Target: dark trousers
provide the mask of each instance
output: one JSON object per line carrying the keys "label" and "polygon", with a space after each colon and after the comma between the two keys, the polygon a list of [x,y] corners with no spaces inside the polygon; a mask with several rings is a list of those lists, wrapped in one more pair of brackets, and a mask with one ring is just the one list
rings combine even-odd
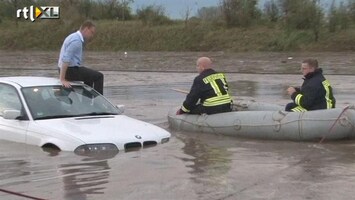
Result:
{"label": "dark trousers", "polygon": [[232,110],[232,104],[225,104],[217,106],[207,107],[203,106],[200,104],[198,104],[196,108],[193,109],[188,113],[193,114],[204,114],[202,113],[209,114],[214,114],[227,112],[231,112]]}
{"label": "dark trousers", "polygon": [[285,108],[285,111],[292,112],[293,112],[292,109],[298,106],[297,104],[293,103],[288,103]]}
{"label": "dark trousers", "polygon": [[82,81],[87,85],[93,88],[98,92],[101,94],[103,94],[103,88],[104,76],[101,72],[97,71],[84,67],[68,67],[67,71],[65,76],[66,80],[71,81]]}

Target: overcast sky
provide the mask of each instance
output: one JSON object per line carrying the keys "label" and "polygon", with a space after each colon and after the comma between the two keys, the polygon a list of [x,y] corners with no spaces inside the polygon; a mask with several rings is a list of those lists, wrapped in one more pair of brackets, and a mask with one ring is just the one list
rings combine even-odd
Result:
{"label": "overcast sky", "polygon": [[219,4],[220,0],[134,0],[134,2],[131,6],[133,10],[131,10],[135,13],[137,9],[151,5],[155,5],[164,7],[165,9],[165,14],[171,18],[174,19],[182,19],[188,9],[189,10],[191,11],[191,15],[195,15],[198,9],[205,7],[216,6]]}
{"label": "overcast sky", "polygon": [[[219,4],[221,0],[134,0],[134,4],[131,4],[132,11],[135,13],[137,9],[143,8],[150,5],[154,5],[161,6],[165,8],[165,14],[171,18],[174,19],[183,19],[185,14],[187,10],[191,11],[190,17],[196,15],[198,9],[205,7],[215,6],[219,5]],[[328,8],[333,0],[320,0],[321,3],[323,7]],[[259,0],[259,6],[261,9],[265,6],[264,5],[267,0]],[[342,1],[346,2],[349,0],[343,0]],[[334,0],[338,2],[342,0]]]}

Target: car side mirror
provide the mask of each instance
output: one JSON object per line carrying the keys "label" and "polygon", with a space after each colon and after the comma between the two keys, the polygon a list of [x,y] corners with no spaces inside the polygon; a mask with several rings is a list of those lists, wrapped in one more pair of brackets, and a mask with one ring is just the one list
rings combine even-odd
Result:
{"label": "car side mirror", "polygon": [[118,113],[121,114],[123,114],[125,110],[125,106],[123,105],[116,105],[117,110],[118,108]]}
{"label": "car side mirror", "polygon": [[19,110],[4,110],[3,113],[3,118],[5,119],[14,120],[19,118],[20,116],[21,118],[21,111]]}

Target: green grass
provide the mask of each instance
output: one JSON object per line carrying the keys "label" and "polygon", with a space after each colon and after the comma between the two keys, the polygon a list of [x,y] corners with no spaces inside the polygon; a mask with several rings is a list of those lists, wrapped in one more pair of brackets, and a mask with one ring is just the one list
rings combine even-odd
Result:
{"label": "green grass", "polygon": [[[97,33],[94,40],[86,48],[98,51],[173,51],[225,51],[234,52],[257,51],[344,51],[355,50],[355,28],[332,33],[322,30],[318,43],[314,41],[314,36],[311,31],[292,31],[286,32],[281,27],[261,25],[251,27],[247,29],[239,28],[232,28],[228,29],[221,26],[217,26],[210,23],[194,21],[190,21],[186,24],[180,21],[175,22],[169,25],[157,26],[145,26],[139,21],[94,21],[97,25]],[[33,22],[25,21],[18,21],[17,25],[12,21],[3,20],[0,24],[0,49],[5,50],[58,50],[64,39],[68,34],[77,30],[80,25],[79,20],[46,20]]]}

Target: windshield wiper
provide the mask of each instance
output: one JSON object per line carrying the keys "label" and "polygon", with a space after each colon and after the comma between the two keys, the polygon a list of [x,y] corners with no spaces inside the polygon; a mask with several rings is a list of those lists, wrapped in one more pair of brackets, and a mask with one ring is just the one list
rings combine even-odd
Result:
{"label": "windshield wiper", "polygon": [[39,120],[50,119],[63,118],[76,117],[76,115],[56,115],[54,116],[46,116],[34,118],[34,120]]}
{"label": "windshield wiper", "polygon": [[76,116],[76,117],[87,116],[94,116],[109,115],[118,115],[118,113],[106,112],[90,112],[92,113],[88,113],[77,115]]}
{"label": "windshield wiper", "polygon": [[50,116],[46,116],[34,118],[34,120],[40,120],[49,119],[64,118],[77,117],[94,116],[112,115],[118,115],[118,113],[106,112],[92,112],[90,113],[81,114],[71,115],[60,115]]}

